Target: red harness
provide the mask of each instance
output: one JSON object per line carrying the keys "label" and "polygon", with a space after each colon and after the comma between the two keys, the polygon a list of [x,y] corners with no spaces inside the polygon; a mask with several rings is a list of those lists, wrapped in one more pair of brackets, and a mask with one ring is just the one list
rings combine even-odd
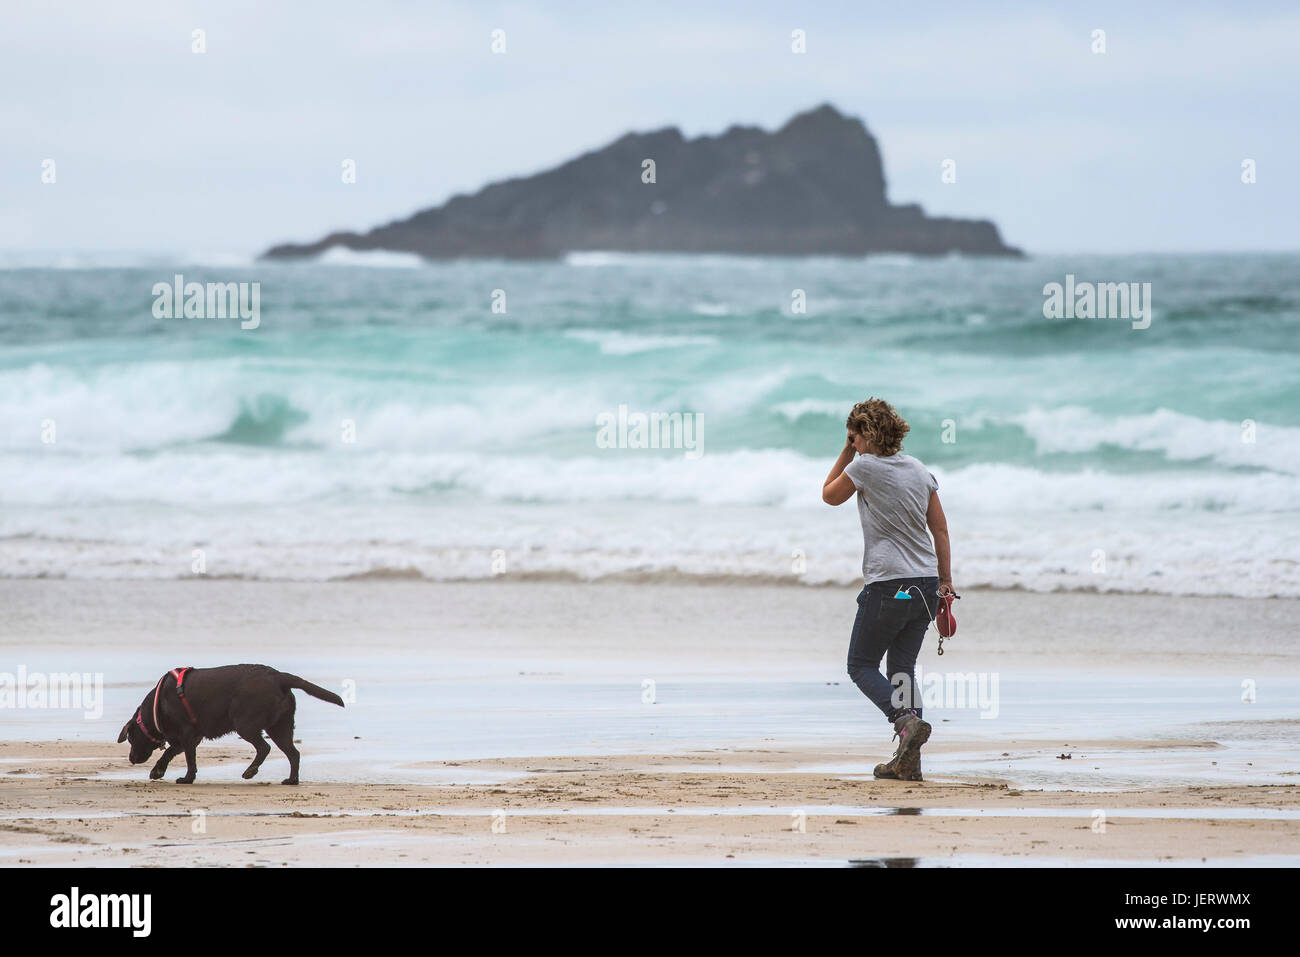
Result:
{"label": "red harness", "polygon": [[143,720],[142,711],[138,707],[135,718],[136,723],[147,736],[156,743],[164,743],[165,739],[159,722],[158,709],[163,683],[168,674],[174,677],[176,684],[176,692],[190,720],[196,727],[199,723],[198,719],[183,690],[184,679],[193,667],[184,667],[171,670],[160,678],[155,688],[153,707],[153,723],[158,735],[149,731]]}

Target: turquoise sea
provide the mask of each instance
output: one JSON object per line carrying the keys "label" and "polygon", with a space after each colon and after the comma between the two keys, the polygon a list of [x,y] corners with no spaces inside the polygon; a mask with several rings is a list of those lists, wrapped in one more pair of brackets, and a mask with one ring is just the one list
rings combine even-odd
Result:
{"label": "turquoise sea", "polygon": [[[815,584],[853,582],[862,545],[854,509],[824,506],[819,485],[842,444],[850,404],[872,394],[892,401],[913,425],[905,447],[936,473],[952,527],[957,585],[1267,596],[1300,596],[1300,255],[1064,256],[1025,259],[762,259],[582,254],[560,263],[469,262],[428,265],[390,254],[334,256],[314,264],[75,256],[0,260],[0,576],[329,579],[371,574],[449,579],[512,576],[756,576]],[[1152,323],[1142,330],[1121,319],[1045,319],[1043,285],[1076,281],[1151,283]],[[235,318],[157,318],[152,288],[182,273],[186,282],[258,282],[259,327],[245,330]],[[700,452],[598,445],[598,420],[620,411],[692,415]]]}

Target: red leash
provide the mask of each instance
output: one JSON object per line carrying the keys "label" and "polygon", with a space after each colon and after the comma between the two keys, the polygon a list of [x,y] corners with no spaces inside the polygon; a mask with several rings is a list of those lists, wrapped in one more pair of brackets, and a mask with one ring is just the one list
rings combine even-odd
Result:
{"label": "red leash", "polygon": [[953,600],[961,597],[952,592],[938,595],[938,606],[935,621],[936,627],[939,633],[938,654],[943,655],[943,640],[951,637],[956,633],[957,623],[951,607]]}

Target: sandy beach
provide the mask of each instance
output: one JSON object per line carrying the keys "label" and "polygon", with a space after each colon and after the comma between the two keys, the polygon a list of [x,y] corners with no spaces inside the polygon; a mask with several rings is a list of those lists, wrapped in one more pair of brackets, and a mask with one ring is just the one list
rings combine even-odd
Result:
{"label": "sandy beach", "polygon": [[[7,864],[102,866],[254,865],[258,866],[800,864],[879,866],[931,866],[1055,864],[1192,864],[1293,866],[1300,854],[1300,797],[1293,786],[1159,788],[1105,793],[1021,791],[1002,782],[958,783],[936,779],[913,785],[807,770],[815,765],[849,761],[851,754],[723,749],[679,754],[499,760],[443,764],[450,778],[466,777],[473,781],[430,785],[312,783],[294,789],[263,783],[176,785],[166,782],[106,780],[121,760],[108,745],[45,744],[0,747],[9,772],[0,824],[0,858]],[[213,747],[206,760],[244,761],[237,749]],[[1034,746],[1012,741],[1016,751]]]}
{"label": "sandy beach", "polygon": [[[1299,659],[1276,639],[1296,609],[1292,601],[970,591],[962,601],[959,634],[938,657],[931,632],[921,662],[930,675],[961,675],[969,699],[926,701],[935,728],[921,784],[872,780],[871,768],[892,751],[889,729],[842,673],[853,590],[753,584],[361,581],[336,583],[12,581],[2,582],[5,671],[102,674],[102,700],[92,708],[15,708],[7,713],[0,751],[0,861],[7,865],[782,864],[937,866],[1079,863],[1295,865],[1300,859]],[[345,711],[300,696],[297,733],[304,756],[301,787],[278,785],[286,761],[274,750],[258,780],[239,780],[250,750],[233,736],[201,747],[196,785],[150,780],[113,739],[158,674],[171,666],[261,661],[353,695]]]}

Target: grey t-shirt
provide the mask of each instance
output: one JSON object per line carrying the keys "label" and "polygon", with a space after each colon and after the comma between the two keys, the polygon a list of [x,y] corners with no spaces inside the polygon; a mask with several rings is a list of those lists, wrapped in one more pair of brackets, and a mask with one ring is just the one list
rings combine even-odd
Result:
{"label": "grey t-shirt", "polygon": [[926,514],[931,493],[937,489],[937,481],[921,462],[909,455],[877,456],[869,453],[859,455],[844,469],[857,489],[857,504],[864,537],[863,577],[865,584],[899,578],[937,576],[937,560],[926,522]]}

